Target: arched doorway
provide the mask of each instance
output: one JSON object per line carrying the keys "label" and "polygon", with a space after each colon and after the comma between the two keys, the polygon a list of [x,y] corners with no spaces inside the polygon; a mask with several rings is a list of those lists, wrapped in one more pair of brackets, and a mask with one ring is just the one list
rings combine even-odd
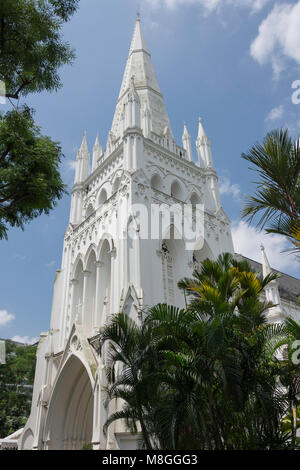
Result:
{"label": "arched doorway", "polygon": [[90,378],[86,369],[83,364],[77,357],[73,355],[69,359],[61,372],[52,395],[47,416],[45,431],[45,445],[47,450],[78,450],[82,449],[84,445],[92,443],[93,425],[93,390]]}

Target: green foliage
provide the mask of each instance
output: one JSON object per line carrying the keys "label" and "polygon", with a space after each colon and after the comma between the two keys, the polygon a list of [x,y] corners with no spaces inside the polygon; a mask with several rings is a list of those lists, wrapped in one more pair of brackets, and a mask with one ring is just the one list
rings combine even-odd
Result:
{"label": "green foliage", "polygon": [[269,233],[276,233],[284,235],[292,242],[295,247],[299,249],[300,211],[300,183],[299,179],[300,171],[300,144],[298,139],[293,143],[286,130],[281,129],[281,131],[275,130],[267,135],[262,145],[258,144],[252,147],[248,153],[242,155],[244,159],[254,165],[253,169],[257,172],[259,179],[256,183],[257,187],[256,194],[248,198],[243,211],[243,217],[251,222],[256,215],[260,215],[257,225],[263,228],[267,225],[266,230]]}
{"label": "green foliage", "polygon": [[[77,9],[80,0],[5,0],[0,3],[0,80],[5,83],[6,97],[10,100],[17,100],[31,93],[56,90],[62,86],[58,72],[60,67],[73,61],[74,54],[69,45],[62,40],[62,26]],[[14,107],[13,111],[0,115],[0,239],[7,238],[8,225],[23,228],[24,224],[44,213],[47,215],[66,191],[59,174],[59,166],[62,155],[60,146],[48,137],[42,135],[39,128],[34,122],[32,112],[26,106]]]}
{"label": "green foliage", "polygon": [[56,90],[62,85],[57,71],[62,65],[70,63],[74,59],[74,54],[68,43],[63,42],[61,38],[61,27],[63,22],[69,19],[76,9],[78,4],[78,0],[5,0],[0,3],[0,80],[4,81],[6,86],[6,96],[17,100],[21,94],[26,95],[31,92],[49,91]]}
{"label": "green foliage", "polygon": [[11,434],[24,426],[30,413],[31,400],[32,390],[24,386],[33,385],[35,369],[36,355],[36,346],[19,346],[10,341],[6,341],[6,357],[7,363],[0,366],[0,437],[3,438]]}
{"label": "green foliage", "polygon": [[105,429],[115,420],[122,419],[131,431],[136,433],[140,424],[143,446],[149,449],[157,448],[182,450],[201,449],[223,450],[286,449],[291,447],[291,435],[282,425],[282,420],[288,413],[290,406],[289,395],[285,389],[278,387],[278,379],[284,372],[282,364],[274,354],[276,343],[286,340],[285,326],[267,324],[266,313],[271,304],[261,301],[259,297],[262,290],[274,277],[258,278],[246,262],[238,262],[229,254],[224,254],[215,261],[205,260],[200,272],[195,271],[192,279],[185,279],[179,285],[187,291],[190,302],[184,311],[172,306],[160,304],[150,309],[147,316],[139,325],[122,313],[113,317],[103,330],[100,345],[107,360],[107,400],[122,399],[122,408],[108,418]]}
{"label": "green foliage", "polygon": [[86,443],[88,444],[84,444],[82,448],[82,450],[89,451],[93,450],[93,447],[92,443]]}
{"label": "green foliage", "polygon": [[24,224],[44,213],[47,215],[66,191],[60,176],[59,167],[62,155],[60,146],[49,138],[41,135],[40,130],[35,124],[28,108],[21,111],[12,110],[4,116],[0,114],[0,239],[6,237],[7,225],[15,226],[23,228]]}

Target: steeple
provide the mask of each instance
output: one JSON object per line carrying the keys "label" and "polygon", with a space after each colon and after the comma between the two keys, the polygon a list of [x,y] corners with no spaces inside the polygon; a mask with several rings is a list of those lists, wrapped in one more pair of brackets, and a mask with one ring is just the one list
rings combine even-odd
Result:
{"label": "steeple", "polygon": [[198,136],[196,142],[198,157],[199,166],[203,168],[212,168],[213,166],[211,150],[210,143],[209,139],[204,130],[202,122],[202,118],[199,118],[198,123]]}
{"label": "steeple", "polygon": [[193,161],[192,151],[191,138],[191,137],[187,129],[187,127],[185,123],[184,125],[184,130],[182,138],[183,146],[183,147],[186,151],[187,156],[187,160],[191,162]]}
{"label": "steeple", "polygon": [[94,171],[96,169],[98,160],[101,156],[103,153],[103,151],[99,141],[99,138],[98,133],[96,139],[93,149],[93,154],[92,167],[92,171]]}
{"label": "steeple", "polygon": [[170,130],[172,138],[174,139],[166,109],[164,101],[156,76],[149,51],[143,33],[139,14],[136,21],[126,66],[117,103],[111,130],[116,139],[122,136],[122,118],[125,104],[128,98],[128,93],[130,89],[132,77],[134,77],[134,86],[140,100],[141,109],[144,110],[147,106],[151,119],[151,128],[154,133],[162,137],[167,126]]}

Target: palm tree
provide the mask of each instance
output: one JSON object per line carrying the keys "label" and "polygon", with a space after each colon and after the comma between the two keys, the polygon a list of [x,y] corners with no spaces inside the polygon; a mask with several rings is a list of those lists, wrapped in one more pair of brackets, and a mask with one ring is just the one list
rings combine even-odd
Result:
{"label": "palm tree", "polygon": [[182,450],[201,449],[280,449],[286,447],[288,436],[281,430],[281,419],[287,414],[288,404],[285,392],[277,387],[280,365],[273,353],[274,344],[283,334],[284,326],[267,324],[266,314],[271,305],[259,299],[262,288],[277,275],[271,275],[264,279],[256,277],[247,262],[238,262],[229,254],[225,254],[216,261],[205,261],[200,272],[195,271],[192,279],[184,279],[179,286],[186,289],[190,302],[186,309],[160,304],[150,309],[143,322],[139,325],[122,313],[113,317],[102,333],[101,346],[107,344],[107,371],[109,399],[122,399],[122,408],[107,419],[106,427],[116,419],[124,419],[131,431],[136,433],[140,428],[144,445],[147,449],[153,448]]}
{"label": "palm tree", "polygon": [[259,179],[256,183],[257,187],[256,194],[248,198],[243,211],[243,217],[251,222],[256,215],[260,215],[257,225],[263,228],[267,225],[266,229],[267,233],[276,233],[286,236],[292,243],[295,249],[299,251],[300,211],[300,143],[299,139],[294,142],[289,136],[287,130],[275,130],[267,134],[262,145],[258,143],[252,147],[248,153],[241,156],[255,166],[251,168],[258,173]]}
{"label": "palm tree", "polygon": [[299,352],[300,338],[300,324],[290,317],[285,320],[285,328],[287,335],[288,357],[283,371],[282,378],[286,385],[288,390],[288,396],[290,407],[289,413],[283,422],[286,429],[288,423],[290,423],[290,427],[292,439],[292,446],[295,446],[297,439],[297,431],[300,427],[300,366],[298,361],[298,357],[294,357]]}
{"label": "palm tree", "polygon": [[[139,433],[138,422],[141,427],[143,442],[144,446],[149,450],[153,448],[147,414],[147,404],[152,392],[153,386],[152,382],[147,381],[147,364],[154,363],[155,359],[151,342],[151,330],[145,326],[139,326],[130,318],[125,313],[121,313],[112,317],[101,333],[99,352],[105,352],[106,372],[108,385],[107,390],[108,397],[107,404],[113,400],[121,400],[123,404],[122,409],[112,414],[108,419],[103,430],[106,432],[110,424],[117,420],[124,419],[127,426],[134,434]],[[107,350],[105,351],[104,347],[107,343]]]}

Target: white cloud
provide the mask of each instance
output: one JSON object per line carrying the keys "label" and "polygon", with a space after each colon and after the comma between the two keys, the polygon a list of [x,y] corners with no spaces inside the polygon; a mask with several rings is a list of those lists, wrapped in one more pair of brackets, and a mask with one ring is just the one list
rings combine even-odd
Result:
{"label": "white cloud", "polygon": [[0,326],[5,326],[11,322],[15,319],[15,317],[14,315],[9,313],[5,310],[0,310]]}
{"label": "white cloud", "polygon": [[76,161],[74,160],[70,160],[66,161],[67,170],[71,171],[75,171],[76,167]]}
{"label": "white cloud", "polygon": [[285,67],[286,58],[294,60],[298,64],[300,64],[300,28],[299,24],[300,12],[300,0],[295,4],[286,3],[280,4],[276,4],[273,9],[259,27],[259,31],[258,35],[251,45],[250,52],[253,58],[261,65],[271,63],[272,65],[275,78],[278,78],[280,74]]}
{"label": "white cloud", "polygon": [[250,8],[252,12],[257,12],[261,10],[270,0],[147,0],[148,4],[153,7],[164,6],[170,9],[175,9],[178,7],[183,6],[185,7],[189,5],[198,5],[204,8],[207,13],[211,12],[215,10],[219,10],[220,8],[225,6],[242,7],[246,7]]}
{"label": "white cloud", "polygon": [[56,264],[55,260],[50,261],[49,263],[45,264],[45,267],[50,268],[55,266]]}
{"label": "white cloud", "polygon": [[283,105],[280,105],[280,106],[273,108],[269,113],[265,119],[265,121],[274,121],[279,119],[283,116],[284,112],[284,108]]}
{"label": "white cloud", "polygon": [[236,252],[261,263],[261,245],[263,244],[271,266],[275,269],[282,271],[296,272],[299,268],[299,261],[296,260],[295,256],[284,251],[287,247],[287,242],[285,238],[279,235],[267,234],[264,232],[258,232],[253,226],[249,226],[245,221],[237,221],[233,223],[232,229],[232,233],[235,251]]}
{"label": "white cloud", "polygon": [[239,199],[241,190],[239,185],[237,184],[233,184],[231,183],[229,178],[225,176],[221,176],[220,179],[219,186],[220,194],[223,195],[229,195],[233,196],[234,199]]}
{"label": "white cloud", "polygon": [[36,343],[40,340],[39,339],[38,337],[34,337],[30,338],[29,336],[20,336],[16,335],[11,338],[11,340],[17,342],[22,343],[27,345],[31,345]]}

